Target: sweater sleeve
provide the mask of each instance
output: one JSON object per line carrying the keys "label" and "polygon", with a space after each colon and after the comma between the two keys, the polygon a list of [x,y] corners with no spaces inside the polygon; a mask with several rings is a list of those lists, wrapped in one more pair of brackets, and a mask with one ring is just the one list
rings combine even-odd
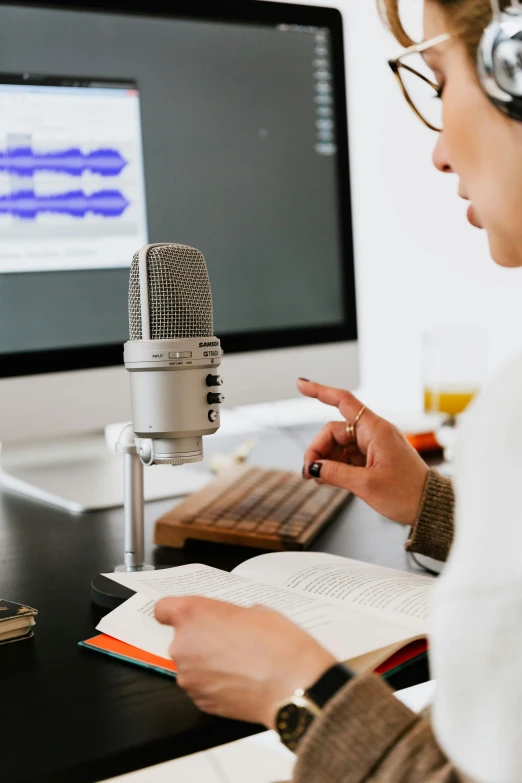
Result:
{"label": "sweater sleeve", "polygon": [[406,550],[431,557],[437,560],[446,561],[453,541],[454,531],[454,519],[455,499],[452,480],[431,469],[428,473],[418,518],[416,525],[412,528],[410,536],[406,543]]}
{"label": "sweater sleeve", "polygon": [[294,783],[401,783],[463,783],[463,779],[447,759],[438,746],[428,722],[412,712],[394,697],[390,688],[375,675],[366,675],[355,679],[337,694],[328,705],[321,719],[315,721],[300,747],[294,774]]}

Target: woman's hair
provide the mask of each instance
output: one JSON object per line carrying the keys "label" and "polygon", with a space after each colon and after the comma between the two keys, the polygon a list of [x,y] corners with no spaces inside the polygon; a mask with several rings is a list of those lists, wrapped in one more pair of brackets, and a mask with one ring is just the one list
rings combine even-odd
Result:
{"label": "woman's hair", "polygon": [[[449,22],[449,30],[464,43],[473,62],[476,61],[478,46],[484,30],[491,20],[492,12],[490,0],[429,0],[429,2],[436,2],[443,10]],[[377,0],[378,5],[381,16],[398,42],[404,46],[408,46],[414,43],[405,30],[401,20],[399,8],[400,0]]]}

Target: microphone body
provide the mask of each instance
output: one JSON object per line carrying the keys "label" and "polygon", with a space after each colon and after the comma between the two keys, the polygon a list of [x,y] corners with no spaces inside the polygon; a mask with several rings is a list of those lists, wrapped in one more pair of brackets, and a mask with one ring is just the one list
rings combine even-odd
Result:
{"label": "microphone body", "polygon": [[124,359],[130,378],[133,431],[140,440],[138,446],[140,458],[144,464],[168,464],[177,465],[201,461],[203,457],[202,437],[216,432],[220,425],[219,406],[224,399],[218,390],[222,382],[217,372],[222,356],[220,341],[213,334],[212,303],[207,271],[202,253],[192,248],[174,244],[148,245],[134,256],[129,293],[129,312],[132,338],[124,346]]}

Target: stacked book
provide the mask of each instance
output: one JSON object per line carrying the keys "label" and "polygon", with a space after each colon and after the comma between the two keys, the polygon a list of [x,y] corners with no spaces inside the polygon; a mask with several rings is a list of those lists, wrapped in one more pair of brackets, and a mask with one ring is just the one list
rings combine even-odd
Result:
{"label": "stacked book", "polygon": [[30,638],[34,635],[33,627],[35,623],[36,610],[26,606],[0,599],[0,645],[6,643]]}

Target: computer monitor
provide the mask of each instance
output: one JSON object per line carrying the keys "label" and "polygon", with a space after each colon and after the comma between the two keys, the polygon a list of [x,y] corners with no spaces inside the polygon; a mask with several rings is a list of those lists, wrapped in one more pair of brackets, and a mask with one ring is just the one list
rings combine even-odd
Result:
{"label": "computer monitor", "polygon": [[[90,2],[34,4],[0,2],[0,434],[4,483],[25,492],[40,483],[34,495],[55,502],[60,494],[54,482],[43,488],[42,463],[49,478],[55,467],[81,459],[78,433],[98,433],[109,423],[130,418],[128,382],[122,363],[122,345],[128,337],[127,292],[131,254],[146,242],[174,241],[200,248],[206,257],[213,292],[215,328],[225,350],[223,369],[228,405],[293,397],[298,374],[349,387],[358,383],[357,338],[342,21],[338,10],[273,2],[182,1],[169,8],[162,2]],[[87,474],[78,461],[78,481]]]}

